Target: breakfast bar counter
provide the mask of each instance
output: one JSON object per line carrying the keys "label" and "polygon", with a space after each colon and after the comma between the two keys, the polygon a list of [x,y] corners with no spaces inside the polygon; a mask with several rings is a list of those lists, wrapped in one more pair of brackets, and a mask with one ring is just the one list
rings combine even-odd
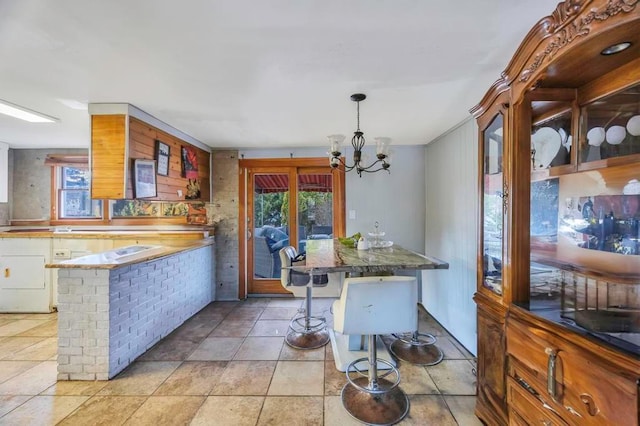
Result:
{"label": "breakfast bar counter", "polygon": [[215,267],[213,237],[198,240],[191,240],[179,247],[156,245],[134,245],[45,265],[49,268],[57,268],[58,278],[58,380],[106,380],[112,378],[154,345],[215,299]]}

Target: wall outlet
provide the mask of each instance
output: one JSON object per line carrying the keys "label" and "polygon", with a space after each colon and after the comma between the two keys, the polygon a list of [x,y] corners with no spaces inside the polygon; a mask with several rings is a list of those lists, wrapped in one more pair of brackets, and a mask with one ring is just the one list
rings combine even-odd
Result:
{"label": "wall outlet", "polygon": [[349,219],[351,220],[355,220],[356,218],[356,210],[349,210],[348,215],[349,215]]}
{"label": "wall outlet", "polygon": [[183,195],[183,191],[181,190],[177,190],[177,195],[178,197],[182,197]]}
{"label": "wall outlet", "polygon": [[70,259],[71,257],[71,250],[69,249],[57,249],[55,250],[54,251],[54,259]]}

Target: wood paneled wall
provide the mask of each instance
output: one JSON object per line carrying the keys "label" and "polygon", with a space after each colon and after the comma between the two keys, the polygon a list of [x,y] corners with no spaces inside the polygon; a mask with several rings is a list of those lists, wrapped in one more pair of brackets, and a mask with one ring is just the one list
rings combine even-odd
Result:
{"label": "wood paneled wall", "polygon": [[[133,159],[155,159],[156,139],[170,146],[169,171],[169,176],[157,175],[157,197],[148,200],[184,200],[187,193],[187,187],[188,179],[182,176],[181,146],[189,146],[196,150],[198,162],[198,180],[200,184],[201,196],[199,200],[210,201],[210,153],[156,128],[135,118],[130,117],[129,146],[130,170],[133,168]],[[126,199],[133,198],[132,179],[127,179]],[[182,196],[178,196],[178,190],[182,191]]]}
{"label": "wood paneled wall", "polygon": [[[157,196],[145,200],[172,201],[186,200],[188,179],[182,176],[181,146],[188,146],[196,150],[198,165],[198,178],[201,201],[210,201],[210,153],[205,151],[138,119],[121,114],[117,115],[92,115],[91,167],[92,177],[92,197],[96,199],[133,199],[133,163],[135,159],[155,159],[156,139],[170,146],[169,171],[168,176],[156,175],[157,187]],[[127,118],[129,121],[127,146]]]}
{"label": "wood paneled wall", "polygon": [[106,115],[92,116],[91,139],[91,194],[94,199],[120,199],[125,198],[125,182],[127,174],[125,166],[126,158],[126,145],[125,141],[126,123],[126,115]]}

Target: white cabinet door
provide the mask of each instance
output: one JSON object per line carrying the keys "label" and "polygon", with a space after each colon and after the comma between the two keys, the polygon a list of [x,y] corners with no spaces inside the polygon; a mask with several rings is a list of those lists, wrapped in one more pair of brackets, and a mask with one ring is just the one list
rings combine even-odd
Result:
{"label": "white cabinet door", "polygon": [[6,238],[0,240],[0,312],[51,312],[51,303],[50,270],[45,268],[45,264],[50,262],[51,254],[51,244],[50,239],[26,238]]}

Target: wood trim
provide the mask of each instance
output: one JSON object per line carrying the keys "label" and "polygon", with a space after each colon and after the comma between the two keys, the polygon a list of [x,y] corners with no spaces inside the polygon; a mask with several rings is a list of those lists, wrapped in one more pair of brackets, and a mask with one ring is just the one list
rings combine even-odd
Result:
{"label": "wood trim", "polygon": [[[251,173],[288,173],[292,192],[289,201],[289,217],[296,217],[297,205],[297,173],[331,173],[333,189],[333,219],[334,235],[342,236],[346,233],[345,200],[345,171],[331,169],[326,158],[318,157],[314,158],[288,158],[266,159],[240,159],[239,164],[239,224],[238,228],[239,272],[239,288],[238,297],[243,300],[253,291],[249,287],[253,280],[249,278],[253,272],[246,261],[246,254],[251,253],[253,249],[253,239],[247,240],[247,229],[253,229],[252,217],[247,217],[248,212],[253,211],[252,198],[249,194],[253,193],[253,182],[251,178]],[[261,289],[273,294],[289,294],[282,287],[279,280],[261,280]],[[290,240],[297,240],[297,227],[290,227]]]}
{"label": "wood trim", "polygon": [[127,159],[125,135],[127,126],[125,115],[102,115],[91,117],[91,192],[94,198],[124,199],[126,194],[126,163]]}
{"label": "wood trim", "polygon": [[246,215],[248,211],[246,207],[247,201],[247,186],[248,182],[246,169],[240,166],[238,180],[239,178],[239,207],[238,205],[239,215],[238,237],[239,245],[239,254],[238,258],[239,262],[238,276],[239,287],[238,296],[241,301],[247,298],[247,282],[246,278],[248,273],[245,253],[247,253],[247,224]]}
{"label": "wood trim", "polygon": [[640,79],[640,58],[638,58],[609,73],[608,73],[593,81],[581,87],[577,91],[577,100],[579,106],[583,106],[615,93],[626,89],[637,84]]}

